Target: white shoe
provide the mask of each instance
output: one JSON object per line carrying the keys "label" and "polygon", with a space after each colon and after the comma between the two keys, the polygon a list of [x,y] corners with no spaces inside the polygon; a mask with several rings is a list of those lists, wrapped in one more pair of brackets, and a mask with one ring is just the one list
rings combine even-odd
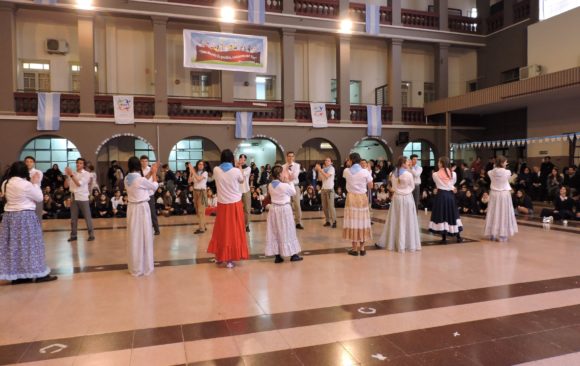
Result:
{"label": "white shoe", "polygon": [[226,267],[229,268],[234,268],[235,266],[235,265],[232,261],[228,261]]}

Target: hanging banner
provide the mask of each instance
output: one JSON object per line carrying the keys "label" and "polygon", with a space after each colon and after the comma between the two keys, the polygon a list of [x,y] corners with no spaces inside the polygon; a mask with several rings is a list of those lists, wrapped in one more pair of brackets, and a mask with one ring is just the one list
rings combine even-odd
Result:
{"label": "hanging banner", "polygon": [[121,96],[116,95],[113,96],[114,114],[115,124],[135,124],[134,113],[134,96]]}
{"label": "hanging banner", "polygon": [[37,95],[38,99],[37,112],[37,131],[58,131],[60,128],[60,93],[51,93],[39,92]]}
{"label": "hanging banner", "polygon": [[367,105],[367,136],[372,137],[382,136],[382,120],[381,118],[382,106],[372,105]]}
{"label": "hanging banner", "polygon": [[253,112],[236,112],[235,138],[240,139],[251,139],[253,134],[253,125],[252,127],[253,119]]}
{"label": "hanging banner", "polygon": [[183,30],[184,48],[184,67],[189,68],[193,68],[260,73],[265,73],[267,70],[267,38],[260,36],[250,36],[226,33],[207,32],[188,30]]}
{"label": "hanging banner", "polygon": [[263,25],[265,22],[265,4],[266,0],[248,0],[248,22],[250,23]]}
{"label": "hanging banner", "polygon": [[311,111],[311,116],[314,129],[315,128],[323,128],[327,127],[328,121],[327,122],[326,105],[323,103],[310,103]]}
{"label": "hanging banner", "polygon": [[380,33],[380,6],[375,3],[366,3],[366,25],[365,29],[367,33],[371,34],[376,35]]}

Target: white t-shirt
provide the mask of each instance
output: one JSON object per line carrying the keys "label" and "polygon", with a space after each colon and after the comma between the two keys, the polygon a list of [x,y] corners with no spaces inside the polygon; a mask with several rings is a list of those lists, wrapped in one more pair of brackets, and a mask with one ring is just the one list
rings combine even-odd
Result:
{"label": "white t-shirt", "polygon": [[268,191],[270,195],[272,203],[280,205],[286,204],[291,202],[291,197],[296,195],[296,190],[294,185],[288,183],[280,182],[275,189],[272,184],[268,184]]}
{"label": "white t-shirt", "polygon": [[392,184],[392,187],[396,194],[401,195],[407,195],[413,192],[415,187],[415,183],[413,175],[408,171],[406,171],[397,178],[394,173],[390,173],[390,180]]}
{"label": "white t-shirt", "polygon": [[37,203],[43,202],[43,195],[40,186],[32,183],[25,179],[17,177],[13,177],[9,181],[5,181],[2,185],[2,191],[5,192],[6,204],[3,211],[12,212],[28,210],[35,210]]}
{"label": "white t-shirt", "polygon": [[410,173],[411,173],[414,179],[414,184],[416,185],[420,185],[421,183],[421,175],[423,170],[421,166],[416,165],[413,167],[411,167]]}
{"label": "white t-shirt", "polygon": [[158,182],[151,182],[144,177],[137,173],[129,173],[125,179],[125,186],[127,191],[128,201],[130,203],[134,203],[148,201],[150,198],[150,192],[153,191],[154,192],[158,187]]}
{"label": "white t-shirt", "polygon": [[121,196],[117,197],[112,197],[111,200],[111,207],[116,210],[118,206],[123,204],[123,197]]}
{"label": "white t-shirt", "polygon": [[239,202],[241,198],[240,184],[244,182],[244,177],[242,171],[235,167],[230,169],[226,172],[218,166],[213,169],[213,176],[216,182],[217,196],[218,203],[225,204],[229,204]]}
{"label": "white t-shirt", "polygon": [[299,178],[298,178],[301,170],[300,169],[300,164],[299,164],[295,162],[291,164],[285,163],[287,164],[282,165],[283,169],[282,175],[287,177],[287,180],[295,185],[299,185]]}
{"label": "white t-shirt", "polygon": [[[150,172],[152,167],[148,166],[146,168],[142,169],[143,178],[144,177],[146,177]],[[151,190],[153,191],[149,191],[149,196],[153,196],[155,194],[155,190]],[[146,178],[149,182],[153,183],[153,178],[152,176],[148,178]]]}
{"label": "white t-shirt", "polygon": [[509,183],[509,180],[511,176],[511,172],[509,170],[502,168],[497,168],[497,167],[492,170],[488,171],[487,173],[491,180],[490,189],[494,191],[510,191],[511,187]]}
{"label": "white t-shirt", "polygon": [[361,168],[356,174],[351,174],[351,168],[344,168],[343,176],[346,180],[346,186],[348,193],[365,194],[367,193],[368,182],[369,183],[373,181],[371,173],[366,169]]}
{"label": "white t-shirt", "polygon": [[330,166],[325,168],[323,166],[323,171],[326,169],[325,173],[329,175],[327,179],[321,174],[319,175],[320,179],[322,182],[322,189],[329,189],[333,190],[334,188],[335,169],[331,164]]}
{"label": "white t-shirt", "polygon": [[89,189],[88,185],[90,180],[90,173],[85,170],[81,170],[80,172],[73,172],[73,175],[79,183],[78,187],[75,183],[72,178],[68,178],[69,184],[69,191],[73,194],[76,201],[89,201]]}
{"label": "white t-shirt", "polygon": [[[199,181],[197,181],[192,178],[192,179],[194,183],[193,185],[195,190],[205,190],[207,189],[208,173],[207,171],[203,171],[201,175],[201,176],[203,179]],[[193,173],[197,175],[198,175],[198,172]]]}
{"label": "white t-shirt", "polygon": [[242,183],[240,188],[242,194],[246,193],[250,191],[249,180],[251,173],[251,168],[249,167],[247,167],[242,170],[244,178],[244,182]]}

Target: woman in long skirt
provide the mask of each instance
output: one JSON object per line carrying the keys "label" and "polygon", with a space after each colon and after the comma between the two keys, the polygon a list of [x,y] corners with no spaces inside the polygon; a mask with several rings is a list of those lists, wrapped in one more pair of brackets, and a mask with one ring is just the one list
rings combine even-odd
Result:
{"label": "woman in long skirt", "polygon": [[371,189],[373,185],[373,179],[369,170],[362,168],[360,164],[361,160],[359,153],[351,153],[347,162],[351,166],[344,169],[343,176],[346,180],[347,196],[344,212],[343,231],[343,238],[350,240],[352,244],[352,249],[347,253],[354,256],[366,256],[365,242],[372,239],[371,223],[367,190]]}
{"label": "woman in long skirt", "polygon": [[206,252],[215,254],[216,263],[227,262],[226,268],[234,268],[234,262],[248,258],[248,251],[241,191],[240,186],[244,179],[243,173],[240,165],[234,166],[234,156],[231,150],[227,149],[221,153],[221,164],[213,169],[213,175],[216,184],[218,204],[217,209],[217,214],[210,242]]}
{"label": "woman in long skirt", "polygon": [[37,203],[42,202],[43,196],[40,186],[40,175],[34,172],[31,177],[25,162],[20,161],[12,164],[9,169],[2,185],[2,190],[5,194],[6,200],[5,211],[0,228],[0,280],[12,281],[13,285],[34,282],[44,282],[56,280],[56,276],[50,276],[50,270],[45,261],[45,244],[43,240],[41,224],[35,211]]}
{"label": "woman in long skirt", "polygon": [[150,275],[154,269],[153,244],[154,233],[153,231],[150,206],[149,207],[150,192],[155,191],[158,187],[157,179],[158,163],[154,164],[151,168],[151,175],[153,182],[142,176],[140,160],[136,157],[131,157],[128,161],[128,169],[129,173],[126,177],[124,183],[127,190],[128,198],[127,221],[127,246],[128,264],[129,272],[134,276]]}
{"label": "woman in long skirt", "polygon": [[382,234],[379,240],[378,246],[389,249],[387,250],[402,252],[408,251],[412,252],[421,250],[421,241],[417,217],[416,206],[412,193],[415,188],[414,178],[410,170],[410,161],[404,156],[400,156],[396,165],[396,169],[390,176],[394,194]]}
{"label": "woman in long skirt", "polygon": [[456,236],[458,243],[463,241],[460,235],[463,228],[459,213],[458,207],[455,200],[454,193],[455,189],[454,185],[457,179],[456,173],[451,170],[449,164],[449,159],[446,157],[441,157],[438,161],[438,170],[431,175],[437,187],[438,191],[434,198],[431,219],[429,225],[429,230],[433,233],[440,234],[442,237],[441,244],[446,244],[447,235]]}
{"label": "woman in long skirt", "polygon": [[272,176],[273,180],[268,186],[268,192],[271,198],[271,203],[267,219],[266,247],[265,254],[269,256],[275,255],[275,263],[280,263],[284,261],[283,256],[290,257],[290,261],[301,261],[303,258],[298,255],[301,249],[296,233],[292,208],[290,204],[292,198],[296,193],[294,185],[287,182],[281,182],[280,177],[283,170],[282,166],[276,165],[272,170]]}
{"label": "woman in long skirt", "polygon": [[506,169],[507,165],[507,160],[503,155],[496,158],[495,168],[487,173],[491,180],[490,191],[490,196],[484,230],[484,235],[492,240],[507,241],[509,237],[518,232],[517,222],[515,217],[511,192],[511,187],[509,183],[511,172]]}

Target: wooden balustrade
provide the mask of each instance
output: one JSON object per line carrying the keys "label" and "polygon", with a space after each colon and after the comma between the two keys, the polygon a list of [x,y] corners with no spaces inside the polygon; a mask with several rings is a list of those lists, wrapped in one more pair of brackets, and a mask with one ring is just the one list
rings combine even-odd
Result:
{"label": "wooden balustrade", "polygon": [[439,29],[439,18],[437,13],[426,12],[414,10],[406,9],[401,9],[401,24],[405,26],[411,27],[424,28],[435,29]]}
{"label": "wooden balustrade", "polygon": [[[355,124],[365,124],[368,122],[367,107],[366,105],[351,105],[351,122]],[[390,124],[392,121],[392,107],[388,106],[383,106],[381,109],[381,119],[383,124]]]}
{"label": "wooden balustrade", "polygon": [[525,19],[529,18],[531,9],[530,6],[530,0],[522,0],[524,1],[514,3],[513,6],[513,19],[514,23],[521,21]]}
{"label": "wooden balustrade", "polygon": [[349,16],[352,21],[359,22],[366,22],[366,5],[362,3],[349,3]]}
{"label": "wooden balustrade", "polygon": [[425,118],[424,109],[422,108],[415,108],[405,107],[403,108],[402,109],[402,118],[403,122],[410,123],[423,123],[425,122]]}
{"label": "wooden balustrade", "polygon": [[[222,111],[214,110],[216,109],[211,107],[222,106],[222,103],[220,99],[191,99],[169,98],[168,101],[168,114],[170,118],[185,119],[222,119]],[[185,109],[181,107],[206,107],[208,108]]]}
{"label": "wooden balustrade", "polygon": [[[23,115],[37,115],[38,97],[36,92],[14,92],[15,109],[16,114]],[[60,103],[60,112],[61,116],[77,116],[80,112],[80,97],[76,94],[61,94]]]}
{"label": "wooden balustrade", "polygon": [[449,30],[459,32],[476,34],[480,32],[479,19],[475,18],[460,16],[453,15],[449,15],[448,20]]}
{"label": "wooden balustrade", "polygon": [[[155,101],[154,97],[144,96],[134,96],[134,112],[135,118],[152,118],[155,114]],[[95,95],[95,115],[98,117],[114,117],[113,95]]]}
{"label": "wooden balustrade", "polygon": [[499,12],[489,16],[487,20],[488,32],[489,33],[491,33],[503,28],[504,24],[504,18],[503,11],[499,11]]}
{"label": "wooden balustrade", "polygon": [[276,12],[281,13],[283,9],[283,0],[264,0],[266,1],[265,8],[266,12]]}
{"label": "wooden balustrade", "polygon": [[234,106],[238,107],[249,108],[257,108],[257,110],[253,111],[253,121],[282,121],[284,117],[283,108],[283,103],[280,101],[250,100],[248,101],[234,101]]}
{"label": "wooden balustrade", "polygon": [[330,18],[334,18],[338,17],[339,13],[339,0],[295,0],[294,3],[295,11],[297,15],[301,15],[315,17]]}
{"label": "wooden balustrade", "polygon": [[379,11],[380,21],[381,24],[392,24],[392,11],[391,7],[387,6],[382,6]]}

